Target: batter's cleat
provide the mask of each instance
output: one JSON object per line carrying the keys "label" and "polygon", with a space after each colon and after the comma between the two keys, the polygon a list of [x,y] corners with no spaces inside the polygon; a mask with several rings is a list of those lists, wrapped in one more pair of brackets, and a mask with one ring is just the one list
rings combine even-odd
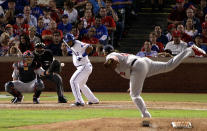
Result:
{"label": "batter's cleat", "polygon": [[70,106],[73,106],[76,107],[74,106],[79,107],[84,106],[84,103],[81,103],[77,102],[73,104],[70,104]]}
{"label": "batter's cleat", "polygon": [[87,105],[99,104],[99,102],[87,102]]}
{"label": "batter's cleat", "polygon": [[20,97],[14,97],[11,101],[11,103],[18,104],[16,103],[21,103],[23,100],[24,96]]}
{"label": "batter's cleat", "polygon": [[205,51],[195,45],[193,45],[191,46],[193,51],[194,51],[195,55],[200,56],[206,56],[206,55]]}
{"label": "batter's cleat", "polygon": [[67,103],[67,99],[63,96],[62,97],[58,97],[58,103]]}
{"label": "batter's cleat", "polygon": [[33,97],[33,104],[39,104],[40,102],[39,103],[40,98]]}

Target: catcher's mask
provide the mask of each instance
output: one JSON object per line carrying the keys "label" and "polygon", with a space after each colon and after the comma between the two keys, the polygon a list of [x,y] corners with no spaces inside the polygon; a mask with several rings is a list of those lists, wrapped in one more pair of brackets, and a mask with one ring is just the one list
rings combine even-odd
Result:
{"label": "catcher's mask", "polygon": [[114,47],[111,45],[106,45],[105,47],[104,45],[103,51],[105,55],[107,55],[111,53],[112,52],[114,52]]}
{"label": "catcher's mask", "polygon": [[29,50],[28,50],[24,52],[22,56],[23,57],[23,61],[29,64],[32,63],[34,57],[33,53]]}
{"label": "catcher's mask", "polygon": [[35,54],[40,55],[42,55],[44,53],[45,49],[43,48],[45,48],[45,44],[41,42],[40,43],[36,43],[35,48]]}

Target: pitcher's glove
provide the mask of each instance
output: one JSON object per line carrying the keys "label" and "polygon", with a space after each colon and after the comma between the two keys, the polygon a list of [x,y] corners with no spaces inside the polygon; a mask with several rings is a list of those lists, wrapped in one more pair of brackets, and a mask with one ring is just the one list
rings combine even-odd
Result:
{"label": "pitcher's glove", "polygon": [[115,69],[119,63],[120,62],[114,59],[111,58],[105,62],[104,65],[105,68]]}
{"label": "pitcher's glove", "polygon": [[59,61],[58,60],[54,60],[51,64],[48,70],[50,74],[55,73],[60,73],[61,71],[61,65]]}

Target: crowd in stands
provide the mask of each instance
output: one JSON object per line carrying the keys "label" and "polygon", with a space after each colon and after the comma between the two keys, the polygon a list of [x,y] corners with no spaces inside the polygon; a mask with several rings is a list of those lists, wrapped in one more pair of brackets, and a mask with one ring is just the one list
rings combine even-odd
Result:
{"label": "crowd in stands", "polygon": [[46,48],[51,50],[55,56],[66,56],[70,55],[68,52],[69,49],[62,43],[64,38],[65,34],[70,33],[74,35],[77,40],[91,44],[95,48],[91,56],[103,56],[102,50],[105,45],[110,44],[115,47],[119,47],[119,41],[121,40],[127,21],[127,16],[131,13],[130,11],[132,4],[132,0],[64,0],[64,7],[56,7],[57,4],[55,0],[50,0],[48,4],[39,4],[39,0],[1,0],[0,3],[0,56],[20,56],[24,51],[29,50],[34,51],[34,45],[39,42],[44,42]]}
{"label": "crowd in stands", "polygon": [[[149,34],[149,40],[146,40],[140,52],[137,53],[137,56],[146,57],[153,57],[164,56],[162,57],[170,56],[174,56],[181,52],[188,47],[193,45],[194,44],[201,48],[202,49],[207,53],[207,4],[206,0],[175,0],[176,4],[172,11],[169,15],[167,20],[168,24],[167,29],[168,29],[167,33],[162,32],[162,30],[160,26],[155,26],[153,31]],[[197,56],[200,57],[204,57],[202,56]]]}
{"label": "crowd in stands", "polygon": [[[103,56],[102,50],[105,45],[110,44],[116,48],[120,46],[119,43],[126,28],[126,25],[130,19],[127,19],[133,11],[133,8],[137,0],[65,0],[62,8],[57,6],[56,0],[50,0],[48,4],[39,4],[38,0],[0,0],[0,56],[20,56],[24,51],[29,50],[33,51],[35,43],[44,42],[46,46],[46,48],[51,50],[55,56],[70,56],[69,49],[64,45],[62,40],[66,33],[70,33],[74,35],[77,40],[91,44],[94,48],[92,56]],[[156,25],[153,30],[149,35],[149,40],[145,41],[141,51],[136,54],[139,56],[146,56],[150,57],[165,56],[174,56],[189,46],[195,44],[207,52],[207,4],[206,0],[174,0],[176,4],[173,8],[167,19],[168,23],[168,33],[164,32],[160,25]],[[164,4],[163,0],[158,0],[159,11],[163,9]],[[151,0],[153,10],[156,0]]]}

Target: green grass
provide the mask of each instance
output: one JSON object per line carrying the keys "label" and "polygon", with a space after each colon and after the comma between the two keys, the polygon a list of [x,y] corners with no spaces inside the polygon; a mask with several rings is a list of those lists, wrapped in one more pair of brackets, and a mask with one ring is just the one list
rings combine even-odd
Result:
{"label": "green grass", "polygon": [[[201,94],[183,93],[179,93],[173,94],[175,93],[142,93],[141,95],[145,101],[164,101],[183,102],[207,102],[207,94]],[[129,93],[95,93],[96,97],[100,99],[100,101],[131,101],[131,99],[129,95]],[[40,98],[41,98],[41,101],[57,101],[57,94],[54,92],[43,92]],[[24,94],[24,100],[29,101],[27,100],[31,101],[32,100],[32,96],[33,94],[29,93],[31,94]],[[66,92],[65,95],[70,101],[73,101],[74,99],[72,93],[70,93]],[[0,96],[0,101],[8,101],[12,98],[1,98]],[[0,92],[0,95],[9,95],[9,94],[4,92]]]}
{"label": "green grass", "polygon": [[[49,123],[65,121],[74,120],[84,119],[95,118],[101,118],[105,117],[105,118],[109,117],[118,118],[136,118],[140,117],[140,113],[137,110],[133,109],[126,110],[112,109],[96,109],[80,108],[82,109],[78,109],[58,110],[34,110],[36,111],[31,110],[27,110],[21,109],[17,110],[11,109],[6,109],[0,110],[0,121],[1,119],[0,125],[0,129],[5,129],[14,127],[30,125],[39,124]],[[207,112],[205,111],[197,111],[187,110],[189,111],[181,110],[149,110],[151,113],[153,117],[162,117],[164,118],[169,117],[174,118],[172,117],[181,118],[206,118],[207,116]]]}

